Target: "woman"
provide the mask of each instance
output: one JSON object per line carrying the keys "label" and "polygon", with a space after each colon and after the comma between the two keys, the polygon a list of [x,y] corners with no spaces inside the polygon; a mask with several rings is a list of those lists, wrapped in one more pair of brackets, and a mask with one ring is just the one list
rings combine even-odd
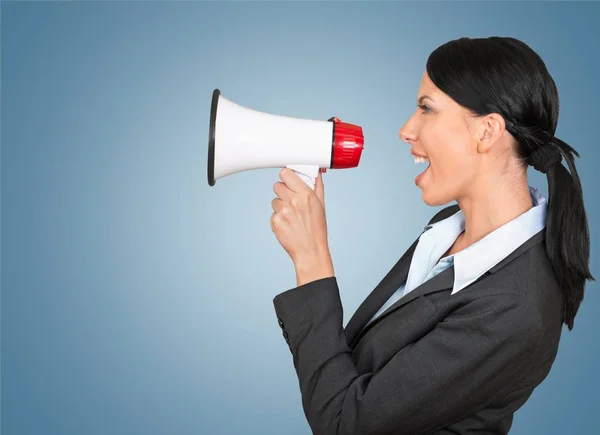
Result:
{"label": "woman", "polygon": [[[441,210],[357,310],[344,329],[342,325],[343,313],[327,241],[323,181],[320,173],[314,192],[291,171],[283,169],[273,191],[279,196],[273,200],[272,229],[296,267],[297,287],[278,294],[273,301],[279,324],[292,355],[299,380],[304,412],[315,435],[398,434],[507,434],[514,415],[548,374],[556,355],[563,322],[572,330],[587,280],[594,280],[589,270],[589,235],[580,182],[573,159],[580,154],[555,136],[559,105],[557,89],[541,58],[523,42],[512,38],[491,37],[484,39],[461,38],[438,47],[429,57],[418,93],[418,109],[400,130],[400,138],[409,144],[414,155],[429,159],[429,168],[415,180],[427,205],[457,203]],[[546,174],[549,188],[548,202],[527,180],[527,164]],[[570,172],[561,164],[564,157]]]}

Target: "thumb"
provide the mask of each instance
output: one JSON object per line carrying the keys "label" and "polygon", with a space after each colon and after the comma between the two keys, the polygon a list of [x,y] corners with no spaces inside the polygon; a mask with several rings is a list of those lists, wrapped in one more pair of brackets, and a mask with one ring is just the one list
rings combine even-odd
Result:
{"label": "thumb", "polygon": [[317,177],[315,180],[315,193],[318,198],[323,206],[325,208],[324,188],[323,180],[321,171],[320,170]]}

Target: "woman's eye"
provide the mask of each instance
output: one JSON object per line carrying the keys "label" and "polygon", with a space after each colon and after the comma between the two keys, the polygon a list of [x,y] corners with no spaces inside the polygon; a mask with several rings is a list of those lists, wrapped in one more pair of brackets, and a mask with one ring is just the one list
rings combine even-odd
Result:
{"label": "woman's eye", "polygon": [[427,113],[431,110],[428,106],[424,105],[419,105],[418,107],[422,109],[423,111],[424,109],[424,113],[422,114]]}

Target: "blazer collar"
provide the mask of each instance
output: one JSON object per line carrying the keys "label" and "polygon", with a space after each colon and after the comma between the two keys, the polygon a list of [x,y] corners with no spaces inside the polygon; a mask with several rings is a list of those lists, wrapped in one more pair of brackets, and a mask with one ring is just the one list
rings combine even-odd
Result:
{"label": "blazer collar", "polygon": [[[476,280],[488,270],[545,227],[547,208],[547,201],[537,189],[529,185],[530,195],[533,203],[533,207],[515,218],[496,229],[475,243],[450,256],[454,267],[454,283],[451,295],[455,294]],[[445,219],[440,219],[426,227],[426,233],[421,235],[417,246],[413,254],[421,261],[417,264],[412,264],[406,283],[412,288],[414,283],[423,281],[430,269],[434,267],[440,257],[453,245],[459,234],[465,230],[465,217],[461,209]],[[423,258],[422,251],[429,254]]]}
{"label": "blazer collar", "polygon": [[[358,308],[349,321],[345,329],[348,345],[353,348],[367,331],[388,315],[412,300],[420,296],[453,288],[454,282],[454,269],[453,265],[423,283],[397,301],[365,327],[367,323],[384,303],[400,286],[406,282],[411,261],[419,239],[417,238],[404,254]],[[478,278],[476,282],[497,271],[514,260],[521,254],[545,239],[545,227],[526,241],[501,261]],[[448,208],[450,212],[454,211],[459,207],[455,205]]]}

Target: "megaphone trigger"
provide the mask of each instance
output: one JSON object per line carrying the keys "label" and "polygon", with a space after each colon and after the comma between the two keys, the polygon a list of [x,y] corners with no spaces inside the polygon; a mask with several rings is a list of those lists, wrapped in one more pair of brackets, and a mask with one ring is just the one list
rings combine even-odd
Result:
{"label": "megaphone trigger", "polygon": [[312,190],[314,190],[316,181],[320,168],[318,165],[286,165],[286,168],[292,169]]}

